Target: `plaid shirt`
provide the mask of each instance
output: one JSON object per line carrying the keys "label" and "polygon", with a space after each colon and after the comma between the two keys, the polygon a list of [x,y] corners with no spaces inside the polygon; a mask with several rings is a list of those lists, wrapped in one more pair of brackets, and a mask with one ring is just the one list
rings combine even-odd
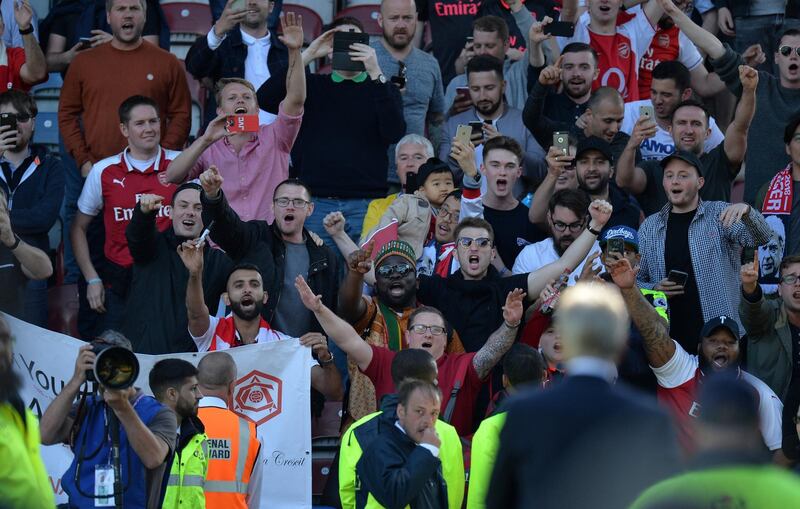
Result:
{"label": "plaid shirt", "polygon": [[[730,204],[726,202],[700,200],[696,214],[689,227],[689,246],[695,280],[698,288],[704,321],[722,315],[736,317],[741,332],[745,332],[739,318],[738,309],[740,295],[739,284],[742,248],[759,246],[768,242],[771,230],[762,215],[752,207],[747,215],[727,229],[719,222],[719,216]],[[639,231],[639,242],[641,257],[640,270],[637,277],[638,287],[650,289],[667,276],[664,256],[667,225],[671,204],[667,203],[659,212],[648,217],[641,225]]]}

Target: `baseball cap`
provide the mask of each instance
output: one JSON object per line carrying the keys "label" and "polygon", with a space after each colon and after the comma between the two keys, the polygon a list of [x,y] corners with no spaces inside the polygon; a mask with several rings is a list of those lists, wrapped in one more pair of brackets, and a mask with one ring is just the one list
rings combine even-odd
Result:
{"label": "baseball cap", "polygon": [[734,318],[724,315],[719,316],[709,320],[705,323],[701,331],[700,337],[703,338],[707,337],[716,329],[720,327],[726,327],[733,335],[738,340],[740,336],[738,324]]}
{"label": "baseball cap", "polygon": [[577,146],[575,159],[577,160],[584,153],[591,150],[599,151],[609,162],[613,164],[613,157],[610,144],[601,138],[594,136],[589,136],[580,141]]}
{"label": "baseball cap", "polygon": [[627,244],[633,247],[638,253],[638,231],[625,225],[621,225],[606,229],[603,233],[599,242],[600,246],[603,248],[609,239],[620,238]]}
{"label": "baseball cap", "polygon": [[430,175],[436,173],[448,172],[452,175],[452,170],[447,163],[435,157],[431,157],[426,162],[421,165],[416,175],[416,181],[417,189],[423,186]]}
{"label": "baseball cap", "polygon": [[677,150],[660,161],[661,167],[665,169],[670,161],[675,159],[679,159],[696,168],[700,176],[703,176],[703,164],[695,154],[691,152],[683,150]]}

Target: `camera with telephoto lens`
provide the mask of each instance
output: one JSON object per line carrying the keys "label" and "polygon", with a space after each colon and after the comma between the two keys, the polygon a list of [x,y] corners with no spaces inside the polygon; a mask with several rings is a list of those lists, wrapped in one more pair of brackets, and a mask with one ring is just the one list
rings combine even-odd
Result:
{"label": "camera with telephoto lens", "polygon": [[139,373],[139,365],[138,360],[133,352],[123,347],[100,342],[92,342],[92,350],[96,356],[94,368],[86,371],[86,377],[88,381],[98,383],[106,389],[125,389],[134,385]]}

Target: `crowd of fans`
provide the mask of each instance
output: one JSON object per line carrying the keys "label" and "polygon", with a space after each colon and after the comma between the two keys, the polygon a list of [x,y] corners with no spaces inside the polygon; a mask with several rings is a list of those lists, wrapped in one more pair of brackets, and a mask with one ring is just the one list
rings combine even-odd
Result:
{"label": "crowd of fans", "polygon": [[[165,48],[169,41],[159,3],[151,0],[60,0],[39,25],[28,0],[3,0],[0,27],[0,169],[0,312],[47,328],[49,287],[55,278],[77,289],[79,307],[76,336],[84,341],[71,378],[38,422],[20,401],[8,326],[0,316],[0,421],[5,433],[0,472],[0,507],[54,507],[35,445],[62,443],[101,452],[91,461],[74,460],[60,482],[71,507],[94,507],[107,464],[109,414],[121,424],[126,507],[260,507],[263,453],[254,425],[231,411],[237,365],[225,351],[244,345],[293,340],[309,350],[312,414],[341,401],[340,447],[319,503],[345,508],[672,507],[717,507],[716,500],[741,500],[741,507],[800,507],[800,191],[800,60],[800,5],[792,0],[482,0],[382,0],[377,21],[383,33],[346,47],[347,61],[363,70],[336,67],[337,35],[365,32],[359,19],[339,16],[309,43],[300,15],[278,0],[210,1],[215,24],[192,44],[183,63]],[[77,401],[101,344],[146,354],[203,353],[199,366],[170,357],[149,373],[150,398],[138,388],[110,389]],[[58,107],[59,149],[32,144],[39,107],[30,90],[50,73],[63,74]],[[208,97],[194,140],[187,72],[206,86]],[[49,234],[57,220],[65,226],[65,249],[54,259]],[[235,130],[239,116],[253,125]]]}

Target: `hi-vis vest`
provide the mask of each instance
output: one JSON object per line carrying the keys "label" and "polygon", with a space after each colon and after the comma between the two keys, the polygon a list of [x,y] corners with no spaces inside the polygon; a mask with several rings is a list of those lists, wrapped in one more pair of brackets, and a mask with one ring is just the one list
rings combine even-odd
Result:
{"label": "hi-vis vest", "polygon": [[211,508],[233,508],[248,509],[245,501],[248,486],[260,445],[257,439],[255,425],[226,409],[214,407],[199,407],[198,415],[205,426],[205,432],[208,439],[208,450],[209,466],[205,484],[206,507]]}
{"label": "hi-vis vest", "polygon": [[168,480],[162,509],[182,509],[186,508],[197,509],[205,509],[206,505],[204,493],[204,487],[208,466],[207,438],[205,434],[199,433],[194,435],[186,446],[179,453],[175,453]]}

